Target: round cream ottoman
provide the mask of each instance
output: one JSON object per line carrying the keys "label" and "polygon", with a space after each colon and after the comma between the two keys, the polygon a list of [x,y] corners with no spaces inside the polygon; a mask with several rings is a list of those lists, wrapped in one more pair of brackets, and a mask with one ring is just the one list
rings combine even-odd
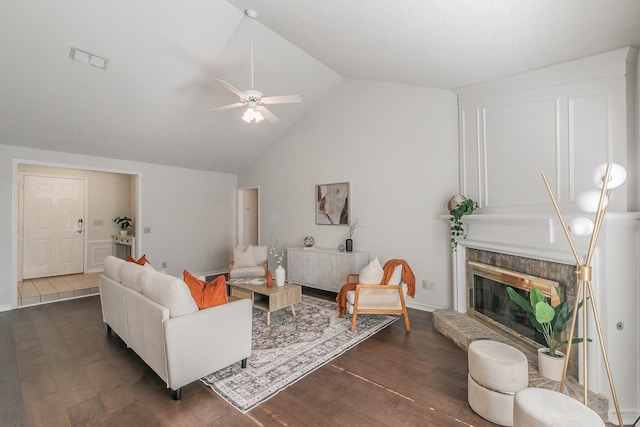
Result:
{"label": "round cream ottoman", "polygon": [[550,390],[537,388],[527,388],[517,392],[514,400],[513,419],[514,427],[604,427],[604,422],[595,412],[578,401],[564,394]]}
{"label": "round cream ottoman", "polygon": [[478,340],[471,343],[468,350],[468,364],[469,368],[468,383],[468,402],[472,409],[484,419],[503,426],[513,426],[513,405],[515,393],[528,387],[528,362],[526,356],[519,350],[509,345],[491,340]]}

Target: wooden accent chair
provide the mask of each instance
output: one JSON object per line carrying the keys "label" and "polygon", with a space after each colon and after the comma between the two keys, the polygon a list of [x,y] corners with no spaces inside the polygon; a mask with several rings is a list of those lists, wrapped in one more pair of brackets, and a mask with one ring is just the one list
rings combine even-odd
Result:
{"label": "wooden accent chair", "polygon": [[228,279],[248,277],[266,277],[268,270],[268,250],[267,246],[238,246],[234,248],[234,261],[228,262]]}
{"label": "wooden accent chair", "polygon": [[410,332],[410,324],[405,302],[405,297],[407,290],[406,284],[401,283],[396,285],[389,284],[385,285],[358,284],[359,274],[349,274],[347,278],[347,284],[357,284],[355,291],[351,291],[347,292],[347,312],[352,314],[352,319],[351,332],[355,332],[357,314],[403,314],[406,330]]}

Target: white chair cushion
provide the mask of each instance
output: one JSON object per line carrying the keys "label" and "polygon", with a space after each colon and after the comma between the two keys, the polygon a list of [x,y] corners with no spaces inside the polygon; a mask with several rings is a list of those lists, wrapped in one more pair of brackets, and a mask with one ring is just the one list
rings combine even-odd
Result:
{"label": "white chair cushion", "polygon": [[249,267],[233,268],[230,273],[230,278],[256,277],[263,277],[265,273],[264,266],[255,266],[253,267]]}
{"label": "white chair cushion", "polygon": [[251,267],[255,267],[257,265],[253,250],[251,244],[247,248],[237,247],[233,247],[233,268]]}
{"label": "white chair cushion", "polygon": [[104,274],[109,278],[117,282],[120,282],[120,271],[121,267],[127,263],[127,262],[119,258],[110,255],[105,258],[103,262],[103,266]]}
{"label": "white chair cushion", "polygon": [[152,300],[168,309],[171,317],[176,317],[192,313],[198,311],[198,307],[192,297],[188,287],[182,280],[172,276],[148,271],[143,274],[141,278],[143,294]]}
{"label": "white chair cushion", "polygon": [[382,267],[377,257],[366,266],[360,270],[359,275],[359,284],[380,284],[382,280],[384,272]]}

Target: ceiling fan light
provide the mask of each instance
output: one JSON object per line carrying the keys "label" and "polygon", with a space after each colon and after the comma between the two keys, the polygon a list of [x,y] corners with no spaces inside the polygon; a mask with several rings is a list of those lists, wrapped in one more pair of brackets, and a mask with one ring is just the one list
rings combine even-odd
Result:
{"label": "ceiling fan light", "polygon": [[254,111],[250,106],[245,112],[242,117],[242,120],[246,122],[247,123],[251,123],[253,119],[254,121],[255,116]]}
{"label": "ceiling fan light", "polygon": [[242,117],[242,120],[246,122],[247,123],[259,123],[264,120],[264,116],[258,111],[253,108],[254,107],[249,107],[245,112]]}

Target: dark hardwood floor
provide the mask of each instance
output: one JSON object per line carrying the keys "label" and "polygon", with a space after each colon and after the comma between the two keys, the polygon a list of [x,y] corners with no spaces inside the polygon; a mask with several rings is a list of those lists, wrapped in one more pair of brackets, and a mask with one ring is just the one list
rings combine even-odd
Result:
{"label": "dark hardwood floor", "polygon": [[399,321],[309,375],[245,415],[240,413],[198,381],[184,387],[182,401],[173,401],[161,380],[116,336],[109,337],[102,321],[99,297],[94,296],[0,313],[0,425],[7,426],[272,426],[486,426],[493,425],[475,414],[467,404],[467,354],[433,329],[431,313],[410,310],[411,332],[405,333],[403,322]]}

